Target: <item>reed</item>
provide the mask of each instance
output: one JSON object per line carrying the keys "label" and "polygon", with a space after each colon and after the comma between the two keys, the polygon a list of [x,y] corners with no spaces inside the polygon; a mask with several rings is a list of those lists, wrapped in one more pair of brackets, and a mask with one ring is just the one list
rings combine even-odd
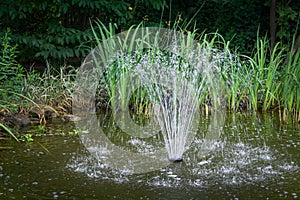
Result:
{"label": "reed", "polygon": [[[235,112],[244,110],[253,111],[266,111],[274,109],[281,109],[284,117],[289,113],[293,113],[296,117],[300,119],[300,102],[299,79],[300,75],[299,60],[300,55],[299,51],[290,55],[286,64],[285,50],[278,42],[270,52],[268,38],[258,38],[254,49],[253,56],[240,55],[236,52],[232,52],[229,47],[229,42],[224,40],[222,36],[217,33],[202,34],[197,34],[197,30],[187,31],[176,24],[170,31],[175,31],[184,32],[187,39],[179,45],[181,49],[188,49],[198,45],[201,49],[205,49],[207,53],[207,59],[218,66],[213,73],[212,81],[202,92],[199,96],[198,105],[204,105],[207,113],[208,108],[213,105],[222,105],[226,104],[228,111]],[[97,43],[110,50],[109,53],[99,50],[99,54],[102,60],[109,61],[108,57],[114,54],[114,48],[117,47],[121,50],[126,49],[127,56],[119,55],[119,57],[113,57],[118,61],[110,63],[98,63],[98,66],[101,70],[100,86],[108,92],[110,105],[114,110],[128,110],[128,102],[132,108],[139,114],[143,114],[147,113],[151,105],[146,88],[130,88],[130,82],[132,77],[130,74],[135,68],[141,57],[146,55],[146,51],[134,52],[133,47],[138,44],[133,42],[138,36],[135,28],[142,28],[142,24],[131,28],[123,34],[123,40],[114,40],[114,43],[109,43],[108,39],[114,36],[116,26],[111,24],[108,27],[98,21],[93,28],[93,32]],[[146,44],[150,42],[146,32],[142,42]],[[155,62],[155,49],[154,47],[151,59]],[[164,56],[170,59],[170,55],[166,54]],[[121,105],[118,109],[115,105]],[[184,59],[184,52],[181,52]]]}
{"label": "reed", "polygon": [[22,91],[23,95],[30,100],[30,101],[34,107],[39,109],[46,105],[53,108],[53,110],[57,110],[65,113],[70,112],[72,106],[71,101],[71,96],[74,89],[75,88],[74,81],[76,73],[76,70],[72,67],[63,66],[58,70],[48,64],[46,69],[43,74],[40,75],[36,74],[33,76],[28,75],[24,80],[24,83]]}
{"label": "reed", "polygon": [[[152,31],[142,26],[142,24],[130,27],[128,31],[122,33],[111,39],[115,31],[115,26],[111,24],[106,27],[102,22],[97,22],[95,27],[92,28],[98,46],[97,51],[94,55],[94,61],[96,61],[96,66],[99,70],[100,74],[100,87],[105,88],[109,96],[110,107],[114,110],[124,111],[128,109],[128,103],[139,112],[149,113],[149,109],[148,109],[150,102],[147,96],[147,89],[142,87],[138,88],[133,88],[137,83],[131,81],[135,81],[133,76],[136,67],[139,63],[141,58],[147,57],[149,64],[154,64],[159,61],[156,59],[162,59],[166,62],[170,62],[168,55],[169,54],[164,52],[164,49],[160,49],[161,41],[160,37],[165,37],[158,32],[155,36]],[[187,32],[187,40],[179,44],[183,50],[190,49],[194,44],[195,36],[195,32]],[[174,29],[170,29],[171,34],[176,32],[178,27],[174,25]],[[185,52],[181,51],[179,56]],[[109,63],[110,59],[114,62]],[[142,34],[141,31],[145,31]],[[109,56],[114,58],[109,58]]]}
{"label": "reed", "polygon": [[281,108],[283,111],[282,119],[285,123],[287,121],[287,117],[288,113],[292,113],[297,121],[300,122],[300,66],[300,52],[299,50],[294,53],[292,51],[294,50],[291,50],[288,55],[289,55],[288,60],[284,66],[283,64],[282,75],[280,81],[280,91],[281,97],[279,103],[280,101]]}
{"label": "reed", "polygon": [[11,130],[6,126],[0,122],[0,127],[4,129],[8,134],[18,142],[19,142],[19,140]]}
{"label": "reed", "polygon": [[279,99],[279,89],[280,85],[279,78],[279,72],[278,70],[283,62],[283,55],[284,49],[279,48],[279,43],[276,44],[271,53],[269,50],[269,43],[265,36],[265,38],[257,40],[255,52],[253,58],[249,58],[250,64],[250,69],[247,71],[250,85],[249,86],[249,99],[251,109],[255,111],[261,109],[262,111],[266,111],[272,107],[276,105]]}
{"label": "reed", "polygon": [[[113,24],[109,24],[108,27],[100,21],[96,21],[96,26],[92,26],[92,30],[95,38],[96,43],[98,46],[94,55],[92,51],[92,57],[98,71],[100,75],[100,86],[107,91],[109,97],[109,101],[110,105],[113,110],[127,110],[130,94],[132,88],[128,88],[130,84],[128,84],[130,80],[130,74],[128,73],[133,67],[134,63],[130,63],[128,57],[124,56],[123,53],[134,53],[134,43],[138,32],[134,30],[135,26],[130,27],[126,33],[115,39],[111,39],[115,34],[117,26]],[[121,105],[121,108],[117,107],[117,105]]]}

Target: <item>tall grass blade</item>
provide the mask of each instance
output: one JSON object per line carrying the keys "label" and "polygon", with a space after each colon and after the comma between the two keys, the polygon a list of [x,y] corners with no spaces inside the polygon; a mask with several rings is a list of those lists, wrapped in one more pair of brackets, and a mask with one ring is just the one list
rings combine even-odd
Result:
{"label": "tall grass blade", "polygon": [[14,138],[18,143],[19,141],[19,140],[9,128],[0,122],[0,127],[2,127],[7,133],[8,131],[8,134]]}

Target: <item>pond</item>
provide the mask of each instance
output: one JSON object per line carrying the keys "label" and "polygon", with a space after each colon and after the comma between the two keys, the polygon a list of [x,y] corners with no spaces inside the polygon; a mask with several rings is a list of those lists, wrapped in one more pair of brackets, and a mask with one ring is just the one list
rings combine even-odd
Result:
{"label": "pond", "polygon": [[[296,199],[300,197],[300,129],[299,124],[280,124],[277,113],[256,114],[238,113],[226,115],[222,130],[222,135],[218,138],[209,138],[201,137],[202,129],[207,131],[207,123],[213,119],[202,118],[198,132],[193,140],[189,149],[184,153],[183,162],[176,163],[172,162],[161,168],[143,173],[128,173],[114,169],[94,157],[83,143],[79,135],[53,136],[62,133],[74,132],[75,127],[72,122],[55,122],[47,124],[47,130],[48,136],[34,138],[48,149],[50,153],[45,152],[36,142],[30,143],[17,143],[11,140],[0,140],[0,146],[12,147],[10,149],[0,150],[0,199],[151,199],[277,199],[281,198]],[[157,145],[155,141],[126,136],[122,136],[110,116],[100,115],[106,135],[112,142],[120,146],[124,145],[124,149],[136,151],[140,148],[145,149]]]}

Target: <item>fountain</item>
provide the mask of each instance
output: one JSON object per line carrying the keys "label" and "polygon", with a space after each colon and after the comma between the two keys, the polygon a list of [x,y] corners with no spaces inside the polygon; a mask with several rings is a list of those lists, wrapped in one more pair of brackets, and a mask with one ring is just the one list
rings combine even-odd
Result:
{"label": "fountain", "polygon": [[[173,30],[154,28],[139,28],[127,33],[123,33],[103,41],[100,45],[91,52],[82,65],[77,78],[78,88],[73,97],[73,113],[80,116],[82,120],[76,123],[78,129],[86,128],[89,134],[81,134],[82,141],[93,155],[114,168],[139,173],[156,170],[168,165],[168,160],[172,162],[181,162],[184,154],[192,143],[197,132],[200,115],[199,104],[209,101],[213,109],[219,107],[219,96],[218,75],[217,71],[220,61],[216,54],[212,60],[211,48],[201,45],[194,40],[192,35],[184,35]],[[160,147],[149,153],[135,153],[126,151],[121,147],[111,143],[106,137],[97,121],[96,113],[90,113],[84,117],[82,109],[77,109],[82,106],[84,111],[88,110],[94,111],[93,99],[99,82],[104,79],[110,84],[108,89],[111,99],[111,105],[116,123],[122,131],[131,136],[139,138],[151,138],[160,133],[163,139],[164,147]],[[152,108],[151,122],[144,126],[140,126],[132,121],[128,107],[129,100],[133,92],[140,87],[145,88]],[[86,105],[81,106],[81,102],[90,102]],[[146,165],[141,163],[145,163],[145,159],[150,162]]]}
{"label": "fountain", "polygon": [[[164,160],[160,153],[166,151],[168,160],[175,162],[179,162],[183,160],[182,155],[188,148],[192,142],[194,137],[197,132],[197,125],[199,118],[199,103],[200,95],[213,93],[212,104],[218,105],[218,92],[217,85],[213,85],[215,79],[214,74],[217,68],[216,59],[211,59],[211,49],[200,45],[194,41],[191,35],[186,36],[173,30],[154,28],[141,28],[125,34],[120,34],[111,39],[105,40],[96,48],[91,53],[84,62],[78,74],[77,82],[79,86],[79,90],[74,93],[73,112],[78,115],[83,114],[76,102],[91,102],[93,101],[98,82],[104,77],[110,85],[114,85],[109,90],[111,97],[111,104],[116,122],[123,131],[130,135],[141,138],[149,138],[156,134],[160,131],[164,141],[165,149],[160,149],[158,154],[151,155],[153,159]],[[144,87],[151,102],[153,113],[152,117],[154,122],[150,123],[151,127],[138,127],[131,119],[128,109],[128,102],[132,93],[139,87]],[[96,117],[90,117],[90,113],[86,119],[77,123],[77,127],[86,127],[87,124],[96,124]],[[95,110],[94,104],[84,105],[84,110]],[[95,145],[98,136],[93,136]],[[83,142],[90,136],[84,135]],[[88,132],[98,132],[93,129]],[[90,142],[85,145],[91,146]],[[90,122],[95,118],[93,123]]]}
{"label": "fountain", "polygon": [[[183,160],[182,158],[183,154],[188,148],[197,132],[197,122],[199,119],[199,111],[198,102],[200,94],[205,91],[204,83],[207,83],[207,74],[204,74],[203,69],[203,63],[190,66],[191,63],[183,62],[179,63],[179,56],[177,52],[172,52],[171,57],[169,53],[167,61],[163,54],[153,55],[153,51],[149,53],[152,55],[144,54],[135,68],[135,75],[146,85],[150,99],[153,104],[154,116],[161,132],[168,154],[168,160],[175,162],[179,162]],[[159,61],[154,63],[148,58],[154,58]],[[202,59],[202,63],[205,58],[199,55],[198,59]],[[172,47],[173,51],[177,51],[176,47]]]}

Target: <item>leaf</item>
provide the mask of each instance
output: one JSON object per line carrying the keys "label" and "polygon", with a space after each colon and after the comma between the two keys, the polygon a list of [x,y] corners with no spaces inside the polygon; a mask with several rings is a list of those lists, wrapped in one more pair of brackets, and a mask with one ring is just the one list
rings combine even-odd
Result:
{"label": "leaf", "polygon": [[9,133],[9,135],[10,135],[18,142],[20,141],[18,139],[11,130],[6,126],[0,122],[0,127],[2,127],[5,131]]}

